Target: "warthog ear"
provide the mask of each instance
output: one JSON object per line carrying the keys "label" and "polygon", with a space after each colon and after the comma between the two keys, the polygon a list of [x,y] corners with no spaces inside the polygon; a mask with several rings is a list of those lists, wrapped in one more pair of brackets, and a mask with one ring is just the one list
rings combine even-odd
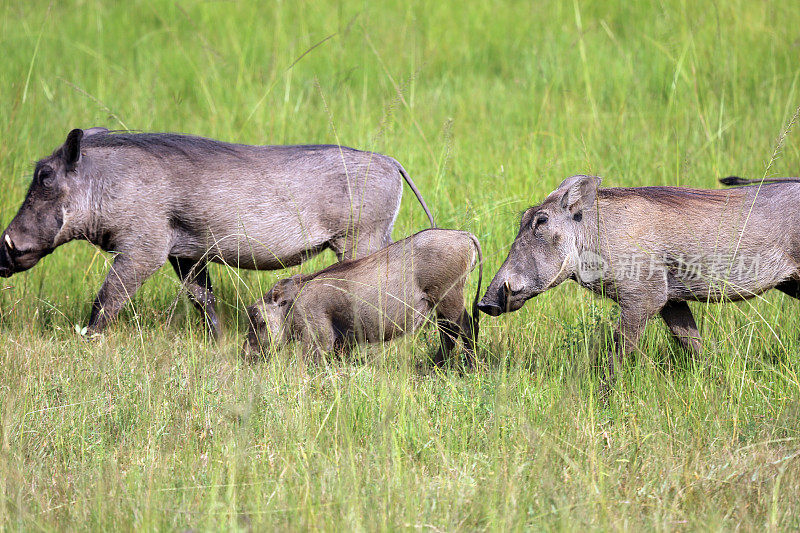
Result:
{"label": "warthog ear", "polygon": [[582,211],[586,208],[594,204],[596,197],[597,190],[601,182],[601,178],[593,176],[577,175],[564,180],[558,188],[563,191],[560,201],[560,205],[562,209],[568,210],[575,220],[581,221],[582,216]]}
{"label": "warthog ear", "polygon": [[80,160],[81,156],[80,147],[81,141],[84,136],[83,130],[79,129],[73,129],[68,135],[62,150],[63,157],[67,170],[73,170]]}
{"label": "warthog ear", "polygon": [[282,288],[284,284],[282,279],[270,289],[269,294],[269,298],[272,304],[280,304],[283,299],[283,292]]}
{"label": "warthog ear", "polygon": [[282,305],[289,303],[294,299],[296,291],[296,282],[295,277],[280,280],[274,285],[270,291],[270,299],[273,304]]}

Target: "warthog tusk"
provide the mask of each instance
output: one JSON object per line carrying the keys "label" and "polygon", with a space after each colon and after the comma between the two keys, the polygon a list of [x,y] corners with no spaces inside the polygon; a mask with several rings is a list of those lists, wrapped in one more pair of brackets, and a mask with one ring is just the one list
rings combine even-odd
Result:
{"label": "warthog tusk", "polygon": [[512,292],[510,286],[509,282],[506,280],[505,282],[504,280],[503,286],[506,293],[509,294]]}
{"label": "warthog tusk", "polygon": [[555,276],[545,287],[541,292],[548,290],[554,286],[555,286],[556,282],[561,275],[567,267],[567,264],[570,258],[567,256],[562,263],[561,268]]}
{"label": "warthog tusk", "polygon": [[10,249],[14,250],[14,245],[8,234],[5,234],[4,238],[6,243]]}

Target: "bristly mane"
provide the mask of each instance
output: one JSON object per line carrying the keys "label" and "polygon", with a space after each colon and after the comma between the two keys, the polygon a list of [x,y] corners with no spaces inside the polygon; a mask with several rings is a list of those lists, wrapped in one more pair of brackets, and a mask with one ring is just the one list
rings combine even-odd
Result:
{"label": "bristly mane", "polygon": [[627,198],[636,197],[651,201],[669,205],[679,206],[687,202],[718,202],[723,203],[731,200],[731,189],[698,189],[670,186],[646,186],[640,187],[602,188],[598,190],[598,197],[606,199],[618,199],[623,200]]}
{"label": "bristly mane", "polygon": [[81,144],[85,147],[98,147],[121,148],[133,147],[146,152],[156,157],[162,158],[179,154],[188,158],[193,159],[210,152],[222,152],[241,157],[241,146],[196,136],[170,133],[110,133],[108,134],[97,134],[86,137]]}
{"label": "bristly mane", "polygon": [[[244,152],[259,146],[229,143],[197,136],[172,133],[106,133],[92,135],[85,138],[82,143],[83,147],[137,148],[159,158],[163,158],[179,154],[189,159],[197,159],[210,153],[223,153],[238,157],[244,157]],[[359,150],[337,145],[289,145],[285,146],[273,146],[274,149],[286,150],[291,154],[302,155],[322,149],[336,148],[348,152],[359,152]]]}

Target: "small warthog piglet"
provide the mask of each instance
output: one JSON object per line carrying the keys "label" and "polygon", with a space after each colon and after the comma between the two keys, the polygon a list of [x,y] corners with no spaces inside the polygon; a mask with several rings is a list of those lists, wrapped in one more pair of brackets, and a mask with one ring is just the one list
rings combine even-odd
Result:
{"label": "small warthog piglet", "polygon": [[[305,352],[318,360],[324,353],[347,348],[355,343],[380,342],[417,330],[433,312],[441,335],[441,345],[434,359],[434,364],[441,365],[459,337],[464,341],[468,366],[474,366],[474,352],[478,329],[477,301],[481,286],[482,270],[482,255],[479,243],[474,235],[464,231],[428,229],[395,243],[368,256],[335,264],[314,274],[298,275],[278,281],[263,297],[248,309],[250,328],[243,349],[244,354],[251,357],[260,353],[273,342],[280,347],[292,340],[301,341]],[[464,306],[464,289],[467,277],[477,263],[479,267],[478,291],[473,302],[472,318]]]}

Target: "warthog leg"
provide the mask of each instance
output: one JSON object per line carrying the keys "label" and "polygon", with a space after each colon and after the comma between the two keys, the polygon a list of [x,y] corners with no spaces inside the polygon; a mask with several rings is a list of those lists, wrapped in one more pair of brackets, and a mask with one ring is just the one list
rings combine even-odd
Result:
{"label": "warthog leg", "polygon": [[466,357],[466,366],[469,368],[474,368],[476,359],[475,355],[477,331],[473,330],[473,321],[471,316],[468,311],[464,308],[459,323],[459,332],[464,345]]}
{"label": "warthog leg", "polygon": [[140,254],[135,257],[128,253],[120,253],[116,257],[108,274],[93,304],[87,331],[89,335],[101,332],[110,322],[114,320],[122,307],[137,291],[145,280],[158,270],[165,262],[167,258],[153,253]]}
{"label": "warthog leg", "polygon": [[614,334],[614,342],[607,355],[607,362],[605,387],[613,386],[616,376],[615,377],[617,360],[621,360],[629,355],[636,349],[638,341],[643,331],[647,321],[654,313],[650,313],[640,306],[632,307],[623,306],[621,309],[620,319],[618,327]]}
{"label": "warthog leg", "polygon": [[472,320],[466,309],[462,309],[460,317],[456,320],[441,318],[437,318],[437,326],[440,332],[441,344],[434,357],[433,362],[436,366],[443,366],[447,357],[450,355],[458,338],[462,339],[466,356],[466,364],[467,368],[474,368],[475,362],[475,341],[472,329]]}
{"label": "warthog leg", "polygon": [[471,369],[474,365],[474,337],[472,329],[472,321],[470,316],[463,304],[463,282],[455,285],[446,292],[436,306],[437,325],[440,332],[441,343],[433,361],[435,365],[442,366],[455,346],[456,341],[459,337],[463,340],[467,358],[466,364]]}
{"label": "warthog leg", "polygon": [[205,260],[196,261],[191,259],[170,256],[169,260],[194,306],[203,315],[208,332],[216,339],[221,335],[221,328],[215,310],[215,299]]}
{"label": "warthog leg", "polygon": [[434,365],[439,366],[439,367],[444,365],[446,359],[452,351],[455,346],[456,341],[459,335],[459,328],[457,324],[448,320],[438,319],[437,324],[440,334],[440,346],[435,355],[433,361]]}
{"label": "warthog leg", "polygon": [[297,322],[298,334],[302,346],[304,358],[315,364],[321,363],[326,355],[334,351],[335,345],[335,332],[328,316],[319,316],[312,312],[306,310],[296,309],[296,312],[300,313],[303,319]]}
{"label": "warthog leg", "polygon": [[800,299],[800,281],[796,280],[787,280],[777,285],[775,288],[796,299]]}
{"label": "warthog leg", "polygon": [[699,354],[702,349],[702,344],[699,332],[693,316],[687,302],[669,302],[660,312],[663,319],[674,337],[684,349]]}

